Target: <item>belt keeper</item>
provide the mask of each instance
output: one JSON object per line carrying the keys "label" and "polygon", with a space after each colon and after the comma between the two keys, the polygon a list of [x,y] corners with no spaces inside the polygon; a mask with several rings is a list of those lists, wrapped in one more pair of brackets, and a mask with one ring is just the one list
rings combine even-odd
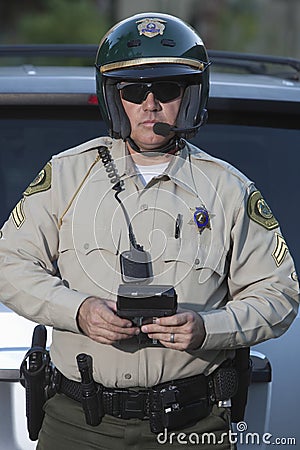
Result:
{"label": "belt keeper", "polygon": [[48,397],[49,398],[53,396],[60,391],[62,379],[62,374],[54,367],[49,375],[49,381],[47,393]]}

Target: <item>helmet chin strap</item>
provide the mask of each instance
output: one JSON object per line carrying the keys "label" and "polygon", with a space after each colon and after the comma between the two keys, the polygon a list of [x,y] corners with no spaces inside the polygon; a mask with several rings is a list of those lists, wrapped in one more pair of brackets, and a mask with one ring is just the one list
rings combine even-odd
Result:
{"label": "helmet chin strap", "polygon": [[130,147],[136,152],[144,155],[150,157],[157,156],[163,153],[166,154],[172,151],[173,149],[176,152],[182,148],[183,148],[184,144],[184,140],[175,136],[167,143],[167,144],[161,147],[159,147],[154,151],[142,151],[140,148],[134,141],[131,137],[128,137],[124,140],[129,143]]}

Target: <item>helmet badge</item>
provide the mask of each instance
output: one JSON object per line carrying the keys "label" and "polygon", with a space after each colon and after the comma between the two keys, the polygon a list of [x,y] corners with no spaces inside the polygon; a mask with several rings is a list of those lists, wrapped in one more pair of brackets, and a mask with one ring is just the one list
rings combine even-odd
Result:
{"label": "helmet badge", "polygon": [[165,27],[164,23],[167,21],[155,18],[145,18],[147,19],[140,20],[136,22],[138,24],[137,27],[140,35],[144,35],[144,36],[152,38],[158,35],[163,35],[163,34]]}

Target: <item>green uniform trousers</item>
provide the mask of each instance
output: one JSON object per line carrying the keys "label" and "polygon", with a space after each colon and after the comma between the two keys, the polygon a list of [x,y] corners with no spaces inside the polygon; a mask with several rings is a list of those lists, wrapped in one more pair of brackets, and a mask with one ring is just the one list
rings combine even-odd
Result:
{"label": "green uniform trousers", "polygon": [[236,448],[229,443],[230,413],[226,409],[214,407],[211,414],[197,423],[193,426],[177,432],[166,432],[156,435],[150,431],[149,421],[136,419],[125,420],[105,415],[100,425],[93,427],[86,424],[84,414],[80,403],[70,399],[63,395],[56,395],[45,403],[45,416],[39,436],[37,450],[133,450],[171,449],[176,450],[187,448],[195,448],[221,450],[231,450]]}

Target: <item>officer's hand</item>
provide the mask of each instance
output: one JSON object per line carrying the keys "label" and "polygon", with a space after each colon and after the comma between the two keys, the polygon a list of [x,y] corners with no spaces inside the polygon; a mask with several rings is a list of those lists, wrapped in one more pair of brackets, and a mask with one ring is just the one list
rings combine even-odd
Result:
{"label": "officer's hand", "polygon": [[112,344],[119,340],[128,339],[139,333],[139,329],[133,326],[129,320],[118,317],[115,312],[116,310],[116,305],[114,301],[101,299],[96,297],[88,297],[81,305],[78,312],[77,319],[78,326],[85,335],[98,342],[106,344]]}
{"label": "officer's hand", "polygon": [[[201,346],[205,338],[205,329],[202,317],[196,312],[189,310],[181,310],[172,316],[157,318],[154,324],[143,325],[141,329],[143,333],[147,333],[149,337],[160,341],[160,343],[166,347],[178,350],[193,350]],[[172,336],[174,337],[174,342],[172,342]]]}

